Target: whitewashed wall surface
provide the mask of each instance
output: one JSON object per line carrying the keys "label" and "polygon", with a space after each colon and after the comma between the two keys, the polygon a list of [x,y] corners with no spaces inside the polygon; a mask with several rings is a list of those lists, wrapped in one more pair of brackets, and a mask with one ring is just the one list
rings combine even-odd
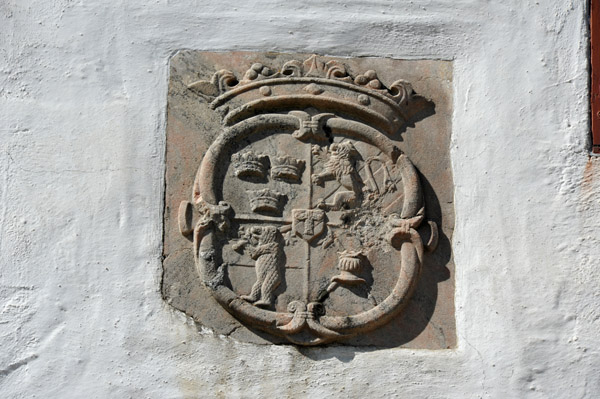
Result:
{"label": "whitewashed wall surface", "polygon": [[[587,0],[296,1],[52,0],[4,0],[0,2],[0,376],[1,398],[200,398],[215,397],[514,398],[598,398],[600,394],[600,159],[589,157]],[[381,56],[397,58],[453,60],[454,105],[451,152],[455,187],[456,226],[452,244],[455,261],[457,348],[448,350],[325,348],[301,349],[291,346],[246,344],[205,331],[164,302],[160,294],[166,105],[169,58],[179,49],[300,52],[340,56]]]}

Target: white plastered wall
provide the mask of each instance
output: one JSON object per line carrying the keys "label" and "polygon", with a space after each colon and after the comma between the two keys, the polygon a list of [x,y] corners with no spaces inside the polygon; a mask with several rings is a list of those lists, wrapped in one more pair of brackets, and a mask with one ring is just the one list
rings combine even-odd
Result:
{"label": "white plastered wall", "polygon": [[[589,143],[586,1],[557,0],[327,1],[77,1],[5,0],[0,3],[0,348],[0,397],[5,398],[363,397],[442,398],[594,398],[600,394],[600,373],[600,160],[588,157]],[[163,302],[160,293],[165,120],[168,62],[170,55],[179,49],[315,52],[327,55],[454,59],[454,104],[452,158],[455,185],[456,227],[454,239],[458,349],[444,351],[327,349],[301,350],[288,346],[256,346],[197,331],[192,322]]]}

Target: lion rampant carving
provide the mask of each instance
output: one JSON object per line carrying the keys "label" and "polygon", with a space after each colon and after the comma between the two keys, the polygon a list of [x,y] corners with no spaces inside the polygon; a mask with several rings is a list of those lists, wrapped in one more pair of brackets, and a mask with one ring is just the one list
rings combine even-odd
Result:
{"label": "lion rampant carving", "polygon": [[329,157],[322,172],[318,174],[313,174],[311,178],[313,184],[322,185],[324,181],[331,180],[335,180],[346,190],[341,190],[336,193],[333,198],[333,202],[327,203],[322,199],[318,205],[321,209],[337,211],[345,208],[350,209],[355,208],[360,205],[364,184],[356,168],[356,161],[360,154],[351,142],[343,142],[331,144],[328,151]]}

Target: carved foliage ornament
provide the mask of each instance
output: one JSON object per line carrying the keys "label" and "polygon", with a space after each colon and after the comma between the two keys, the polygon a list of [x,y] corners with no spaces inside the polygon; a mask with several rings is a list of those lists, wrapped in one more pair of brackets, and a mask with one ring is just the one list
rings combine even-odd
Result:
{"label": "carved foliage ornament", "polygon": [[[434,250],[437,226],[432,222],[429,242],[424,243],[416,229],[425,218],[420,182],[414,166],[389,137],[402,125],[414,94],[410,84],[400,79],[386,87],[372,70],[351,77],[342,63],[313,56],[303,62],[289,60],[278,71],[256,62],[240,77],[227,70],[218,70],[209,81],[197,81],[187,87],[204,100],[222,117],[222,130],[204,156],[194,183],[191,202],[184,201],[180,207],[180,229],[183,235],[192,235],[197,272],[216,300],[242,323],[301,345],[315,345],[341,340],[379,327],[400,313],[408,301],[418,280],[425,250]],[[371,288],[379,286],[377,295]]]}

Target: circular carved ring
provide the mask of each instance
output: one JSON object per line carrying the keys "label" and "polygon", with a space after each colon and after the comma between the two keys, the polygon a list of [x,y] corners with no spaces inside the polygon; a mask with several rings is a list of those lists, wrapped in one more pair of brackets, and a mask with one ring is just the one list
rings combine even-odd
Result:
{"label": "circular carved ring", "polygon": [[223,282],[224,266],[221,260],[221,252],[224,244],[223,235],[227,229],[232,212],[231,207],[218,196],[219,178],[216,173],[217,166],[231,161],[224,158],[228,148],[252,134],[259,128],[277,127],[279,133],[288,133],[304,139],[302,129],[304,123],[302,113],[291,112],[287,114],[265,114],[249,118],[226,129],[209,148],[197,173],[193,194],[194,205],[201,216],[194,229],[194,252],[198,272],[216,300],[229,312],[243,322],[272,334],[285,337],[291,342],[300,345],[315,345],[342,339],[371,330],[386,323],[404,308],[418,281],[423,257],[423,243],[416,229],[423,218],[422,196],[419,180],[415,169],[410,160],[395,147],[392,141],[379,131],[364,124],[330,115],[322,120],[317,130],[324,130],[335,136],[342,136],[367,143],[379,149],[400,174],[404,195],[401,214],[389,215],[386,234],[386,239],[399,255],[395,257],[400,264],[396,284],[385,299],[369,310],[344,316],[328,316],[321,302],[292,301],[287,305],[287,312],[273,311],[256,306],[233,291]]}

